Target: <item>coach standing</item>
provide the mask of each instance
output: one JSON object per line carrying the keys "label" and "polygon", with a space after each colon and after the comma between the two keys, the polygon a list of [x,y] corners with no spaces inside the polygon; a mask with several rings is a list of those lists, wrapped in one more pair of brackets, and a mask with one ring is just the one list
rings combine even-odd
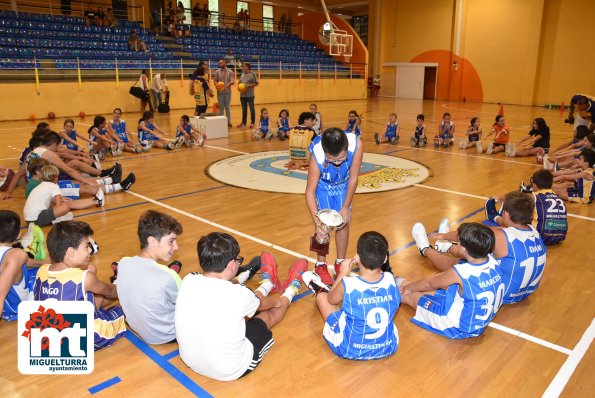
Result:
{"label": "coach standing", "polygon": [[219,82],[224,83],[224,88],[218,91],[217,95],[220,108],[220,115],[223,115],[224,109],[228,120],[228,126],[232,128],[231,119],[230,105],[231,99],[231,87],[234,83],[234,73],[228,68],[227,68],[225,60],[221,59],[219,62],[219,66],[220,68],[216,71],[214,80],[216,88]]}
{"label": "coach standing", "polygon": [[251,65],[247,62],[242,65],[243,72],[238,82],[245,85],[245,90],[240,92],[240,98],[242,109],[242,123],[236,127],[245,129],[247,120],[247,108],[250,107],[250,111],[251,121],[250,128],[254,128],[255,118],[255,106],[254,102],[255,98],[254,93],[254,89],[259,83],[256,74],[251,71]]}

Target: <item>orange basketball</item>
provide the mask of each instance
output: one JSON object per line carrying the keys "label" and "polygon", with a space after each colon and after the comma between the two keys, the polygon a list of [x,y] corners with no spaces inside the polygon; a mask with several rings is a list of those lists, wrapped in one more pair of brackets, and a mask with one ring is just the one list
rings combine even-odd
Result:
{"label": "orange basketball", "polygon": [[55,113],[53,112],[48,112],[48,116],[47,114],[48,119],[55,119],[56,117]]}
{"label": "orange basketball", "polygon": [[218,82],[216,85],[216,89],[219,91],[221,91],[225,89],[225,83],[223,82]]}
{"label": "orange basketball", "polygon": [[36,119],[36,118],[35,114],[30,114],[29,116],[29,120],[31,121],[35,121]]}
{"label": "orange basketball", "polygon": [[84,111],[80,111],[82,112],[79,112],[79,117],[83,119],[85,118],[86,114]]}
{"label": "orange basketball", "polygon": [[239,83],[238,86],[238,91],[243,93],[244,92],[247,90],[246,84],[244,83]]}

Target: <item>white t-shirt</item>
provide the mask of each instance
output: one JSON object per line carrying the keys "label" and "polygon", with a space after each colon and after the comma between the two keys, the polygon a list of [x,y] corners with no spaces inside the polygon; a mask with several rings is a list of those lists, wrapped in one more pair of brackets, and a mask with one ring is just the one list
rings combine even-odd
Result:
{"label": "white t-shirt", "polygon": [[174,311],[179,287],[181,284],[181,280],[177,273],[164,265],[158,263],[151,259],[136,256],[122,258],[118,263],[117,291],[119,300],[129,325],[144,341],[150,344],[162,344],[170,342],[175,338]]}
{"label": "white t-shirt", "polygon": [[252,291],[245,286],[221,279],[206,277],[201,274],[191,273],[184,278],[178,294],[175,312],[176,335],[179,346],[180,357],[191,369],[200,374],[221,381],[235,380],[244,374],[252,361],[254,348],[250,341],[245,338],[245,317],[253,317],[261,302]]}
{"label": "white t-shirt", "polygon": [[168,87],[167,82],[167,80],[161,78],[161,74],[156,74],[153,78],[151,85],[151,89],[154,91],[162,91],[164,87],[166,88]]}
{"label": "white t-shirt", "polygon": [[44,210],[48,209],[53,199],[57,195],[62,195],[58,185],[53,183],[44,181],[32,190],[26,201],[23,212],[24,217],[27,222],[36,221],[40,213]]}

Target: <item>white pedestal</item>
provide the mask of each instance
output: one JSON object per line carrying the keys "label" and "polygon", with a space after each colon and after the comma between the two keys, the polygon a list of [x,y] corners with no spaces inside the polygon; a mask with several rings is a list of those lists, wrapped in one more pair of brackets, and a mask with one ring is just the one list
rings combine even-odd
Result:
{"label": "white pedestal", "polygon": [[216,138],[228,138],[228,120],[226,116],[219,116],[209,116],[191,117],[191,125],[200,131],[205,131],[208,140]]}

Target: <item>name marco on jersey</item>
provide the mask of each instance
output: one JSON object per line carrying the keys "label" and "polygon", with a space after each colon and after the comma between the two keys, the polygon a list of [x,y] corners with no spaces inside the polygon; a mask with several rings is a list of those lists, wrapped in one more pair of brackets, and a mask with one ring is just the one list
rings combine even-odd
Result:
{"label": "name marco on jersey", "polygon": [[479,287],[482,288],[486,288],[495,284],[501,281],[501,275],[496,275],[488,280],[480,282],[479,283]]}
{"label": "name marco on jersey", "polygon": [[358,305],[378,304],[393,301],[395,297],[388,295],[384,295],[386,296],[367,297],[363,298],[359,298],[357,299]]}

